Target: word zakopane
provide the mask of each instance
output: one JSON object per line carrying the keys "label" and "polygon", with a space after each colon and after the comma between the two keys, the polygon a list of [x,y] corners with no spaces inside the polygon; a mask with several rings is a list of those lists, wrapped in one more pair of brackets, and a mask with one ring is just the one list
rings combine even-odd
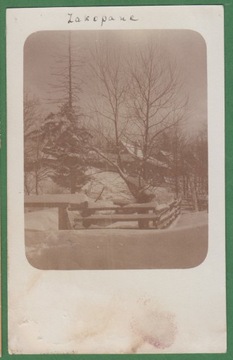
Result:
{"label": "word zakopane", "polygon": [[83,16],[76,16],[72,13],[68,13],[68,24],[75,23],[86,22],[90,22],[99,23],[102,27],[105,23],[114,21],[123,22],[131,21],[134,22],[140,20],[134,16],[135,15],[125,16],[104,16],[106,15],[100,16],[91,16],[87,15]]}

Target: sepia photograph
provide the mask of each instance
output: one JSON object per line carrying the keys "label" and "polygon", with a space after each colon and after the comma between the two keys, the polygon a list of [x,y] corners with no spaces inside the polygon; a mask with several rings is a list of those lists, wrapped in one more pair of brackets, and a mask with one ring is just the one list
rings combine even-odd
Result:
{"label": "sepia photograph", "polygon": [[72,7],[20,8],[7,10],[7,249],[8,354],[29,354],[222,354],[226,353],[226,302],[224,136],[224,25],[222,6],[103,6],[97,7]]}
{"label": "sepia photograph", "polygon": [[39,269],[119,269],[188,268],[197,266],[206,258],[208,247],[208,151],[207,74],[206,44],[201,35],[191,30],[129,30],[105,31],[40,31],[29,35],[24,46],[24,182],[25,204],[25,251],[29,263]]}

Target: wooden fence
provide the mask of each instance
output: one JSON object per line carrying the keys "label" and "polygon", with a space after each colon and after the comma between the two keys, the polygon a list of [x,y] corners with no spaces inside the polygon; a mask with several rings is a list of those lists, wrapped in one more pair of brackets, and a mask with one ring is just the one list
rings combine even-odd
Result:
{"label": "wooden fence", "polygon": [[[140,204],[136,203],[125,205],[114,204],[110,206],[104,206],[97,203],[89,203],[86,201],[80,202],[79,196],[73,195],[34,195],[32,196],[25,196],[25,208],[32,208],[36,209],[41,208],[58,208],[58,226],[59,230],[69,230],[76,226],[81,224],[84,228],[88,228],[92,225],[106,225],[118,222],[128,222],[137,221],[139,229],[145,229],[149,228],[162,229],[166,228],[176,219],[180,212],[181,199],[175,200],[166,205],[158,206],[155,202]],[[69,219],[69,211],[75,211],[74,222],[74,226]]]}

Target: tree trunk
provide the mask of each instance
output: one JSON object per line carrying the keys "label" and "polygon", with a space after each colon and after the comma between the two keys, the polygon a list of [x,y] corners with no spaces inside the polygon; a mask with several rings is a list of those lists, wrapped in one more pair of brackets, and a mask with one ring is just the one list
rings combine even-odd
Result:
{"label": "tree trunk", "polygon": [[192,197],[194,209],[195,211],[199,211],[198,204],[197,194],[196,191],[195,184],[193,176],[191,176],[190,179],[190,184]]}
{"label": "tree trunk", "polygon": [[136,201],[140,203],[149,202],[153,199],[154,195],[147,190],[146,189],[146,184],[140,184],[139,179],[140,178],[134,178],[129,176],[125,174],[121,167],[116,163],[108,159],[108,157],[96,148],[92,146],[92,150],[94,151],[104,159],[106,160],[106,162],[114,167],[122,179],[123,179],[127,186],[131,194],[132,194]]}
{"label": "tree trunk", "polygon": [[182,176],[183,188],[183,195],[185,198],[186,194],[186,182],[185,175]]}
{"label": "tree trunk", "polygon": [[38,170],[36,167],[35,174],[35,191],[37,196],[39,193],[39,188],[38,190],[39,186],[38,174]]}
{"label": "tree trunk", "polygon": [[70,190],[71,194],[75,194],[76,190],[76,173],[75,171],[71,171],[70,176]]}

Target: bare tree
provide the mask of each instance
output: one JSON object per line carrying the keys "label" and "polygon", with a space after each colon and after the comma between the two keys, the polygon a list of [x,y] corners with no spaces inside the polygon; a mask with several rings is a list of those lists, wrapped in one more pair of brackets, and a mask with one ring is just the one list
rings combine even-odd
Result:
{"label": "bare tree", "polygon": [[189,144],[187,136],[183,130],[181,126],[183,124],[176,124],[175,126],[168,130],[167,135],[167,157],[169,161],[169,167],[170,167],[174,190],[177,198],[180,195],[185,196],[187,189],[189,166],[186,159],[186,154],[189,147]]}
{"label": "bare tree", "polygon": [[[145,49],[138,52],[134,58],[134,62],[130,62],[129,70],[131,77],[130,86],[130,92],[131,98],[128,107],[132,125],[131,127],[136,130],[138,139],[140,144],[142,158],[141,161],[141,176],[145,181],[148,177],[147,170],[147,165],[156,148],[156,144],[162,133],[175,126],[184,118],[187,103],[187,99],[182,96],[181,88],[181,84],[178,71],[176,65],[167,59],[165,55],[167,55],[162,53],[161,49],[150,44]],[[130,131],[128,137],[133,136]]]}
{"label": "bare tree", "polygon": [[207,132],[207,128],[202,128],[190,139],[189,144],[189,148],[187,152],[187,162],[189,170],[189,184],[194,208],[197,212],[199,209],[199,198],[203,196],[207,196],[208,192],[208,153]]}
{"label": "bare tree", "polygon": [[126,111],[125,105],[128,89],[128,84],[126,81],[121,56],[113,51],[112,53],[108,48],[96,48],[95,53],[91,55],[95,59],[95,63],[90,65],[93,73],[96,79],[97,93],[98,95],[93,102],[92,108],[95,119],[98,123],[98,128],[101,132],[101,136],[105,138],[107,142],[111,143],[117,155],[117,164],[123,171],[121,157],[121,137],[127,126]]}
{"label": "bare tree", "polygon": [[43,135],[40,128],[41,126],[42,116],[40,108],[40,104],[39,99],[34,97],[30,98],[28,94],[25,92],[24,103],[24,179],[25,191],[27,194],[34,193],[39,194],[41,182],[47,178],[51,175],[51,170],[46,164],[46,160],[47,156],[43,153]]}
{"label": "bare tree", "polygon": [[[119,55],[115,55],[105,48],[105,52],[99,52],[95,57],[96,63],[92,66],[92,70],[96,77],[98,86],[98,93],[101,100],[101,107],[95,109],[96,117],[110,124],[113,136],[115,149],[117,156],[117,163],[111,162],[120,175],[125,181],[134,197],[141,202],[150,200],[152,195],[149,192],[150,180],[148,176],[148,168],[153,162],[153,154],[156,148],[156,141],[162,133],[174,126],[183,119],[187,102],[181,95],[181,87],[178,74],[176,67],[166,60],[161,54],[157,54],[156,48],[152,46],[148,46],[145,50],[132,54],[132,57],[127,61],[123,62]],[[121,158],[121,149],[122,142],[132,144],[137,144],[140,150],[135,156],[135,162],[137,163],[138,173],[136,177],[132,177],[123,166]],[[105,160],[110,163],[110,161],[104,153]]]}

